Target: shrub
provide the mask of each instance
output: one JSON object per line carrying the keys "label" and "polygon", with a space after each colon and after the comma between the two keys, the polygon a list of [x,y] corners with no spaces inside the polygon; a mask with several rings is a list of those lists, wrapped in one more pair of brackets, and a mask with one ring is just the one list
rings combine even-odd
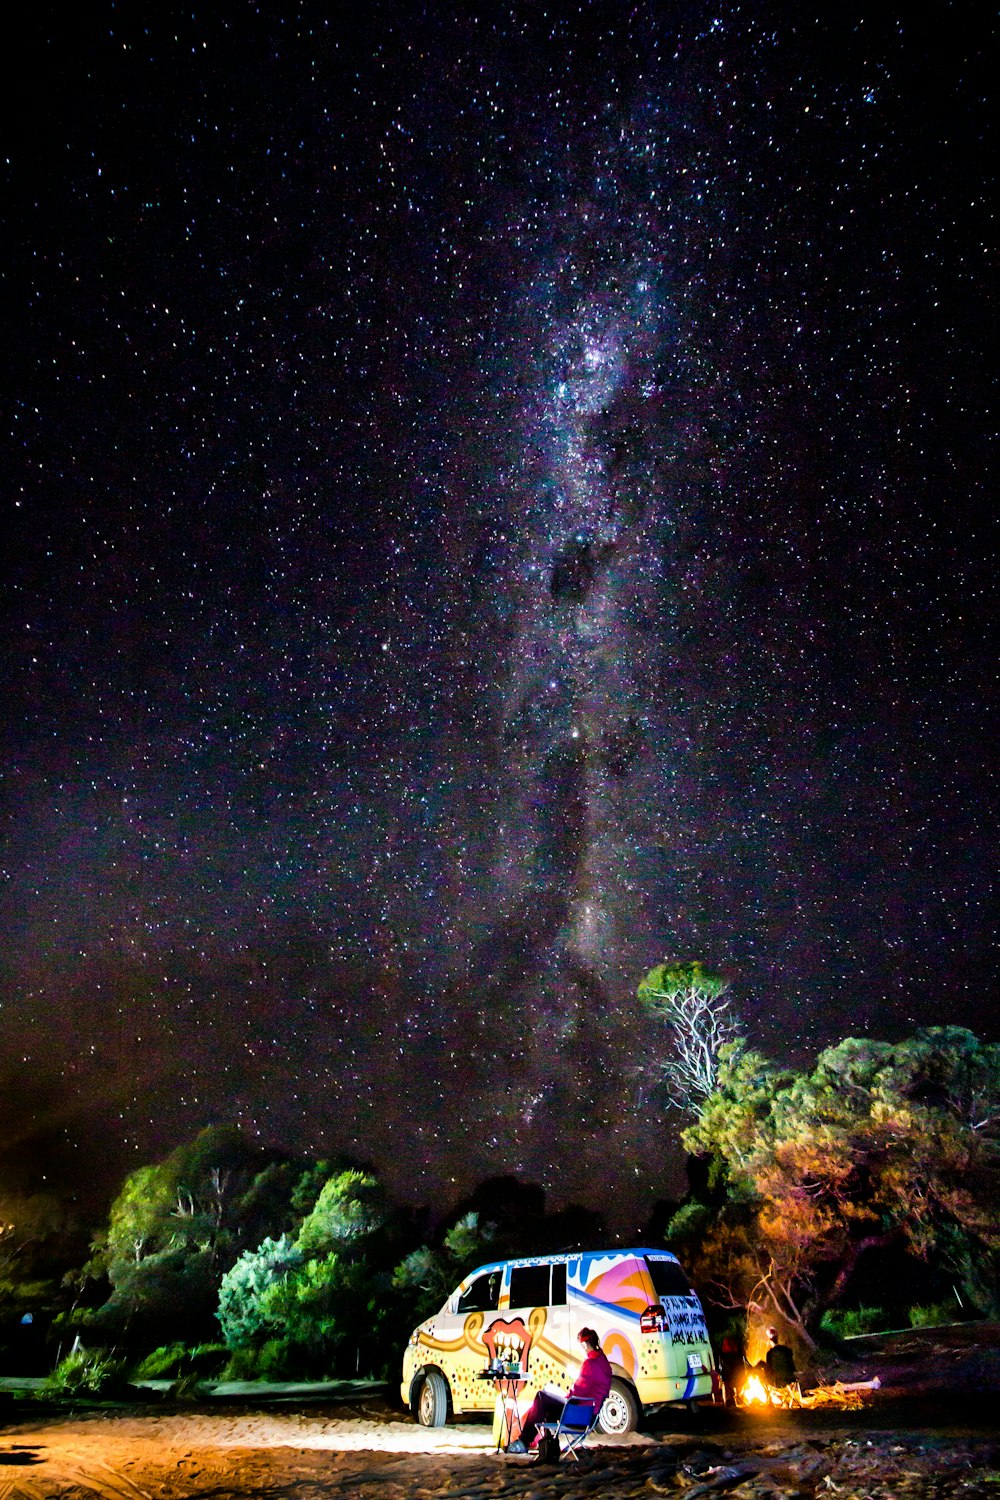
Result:
{"label": "shrub", "polygon": [[193,1348],[179,1342],[157,1348],[144,1358],[132,1373],[135,1380],[177,1380],[190,1374],[205,1378],[215,1378],[229,1360],[230,1352],[225,1345],[214,1343],[198,1345]]}
{"label": "shrub", "polygon": [[219,1378],[224,1381],[249,1381],[257,1378],[257,1367],[258,1351],[251,1347],[240,1347],[230,1351],[228,1360],[220,1373]]}
{"label": "shrub", "polygon": [[194,1347],[190,1352],[190,1368],[204,1378],[218,1378],[221,1371],[225,1366],[230,1356],[230,1351],[225,1344],[207,1343]]}
{"label": "shrub", "polygon": [[134,1378],[142,1380],[175,1379],[186,1366],[189,1351],[184,1343],[174,1343],[169,1345],[161,1346],[150,1353],[133,1370]]}
{"label": "shrub", "polygon": [[270,1339],[259,1349],[257,1365],[259,1378],[266,1381],[284,1381],[301,1377],[300,1373],[303,1361],[303,1350],[297,1342],[290,1339]]}
{"label": "shrub", "polygon": [[884,1330],[889,1326],[884,1309],[880,1307],[860,1307],[856,1309],[830,1309],[825,1312],[821,1321],[821,1330],[835,1338],[847,1338]]}
{"label": "shrub", "polygon": [[65,1356],[42,1384],[43,1395],[64,1397],[81,1396],[94,1397],[105,1396],[121,1389],[125,1384],[125,1366],[123,1361],[104,1351],[90,1351],[78,1345]]}
{"label": "shrub", "polygon": [[908,1313],[910,1326],[914,1328],[926,1328],[954,1322],[961,1318],[961,1309],[953,1297],[933,1304],[911,1306]]}
{"label": "shrub", "polygon": [[217,1316],[227,1347],[232,1349],[254,1345],[269,1333],[277,1333],[270,1316],[269,1307],[276,1289],[302,1262],[302,1254],[286,1234],[276,1240],[268,1238],[255,1250],[245,1252],[223,1276],[220,1287]]}

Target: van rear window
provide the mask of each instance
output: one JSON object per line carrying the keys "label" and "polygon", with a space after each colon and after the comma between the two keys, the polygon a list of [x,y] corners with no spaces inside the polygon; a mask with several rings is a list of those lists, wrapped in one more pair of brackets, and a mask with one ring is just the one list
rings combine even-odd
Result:
{"label": "van rear window", "polygon": [[646,1262],[658,1297],[683,1296],[690,1296],[690,1286],[685,1274],[676,1261],[646,1257]]}

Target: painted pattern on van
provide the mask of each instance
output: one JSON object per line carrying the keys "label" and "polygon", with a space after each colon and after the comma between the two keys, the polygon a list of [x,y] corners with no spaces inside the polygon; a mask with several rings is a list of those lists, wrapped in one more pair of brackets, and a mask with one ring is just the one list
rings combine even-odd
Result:
{"label": "painted pattern on van", "polygon": [[[578,1275],[580,1283],[572,1288],[583,1299],[614,1307],[618,1312],[638,1319],[648,1304],[648,1295],[638,1263],[632,1258],[624,1260],[619,1258],[609,1263],[610,1257],[590,1257],[582,1258]],[[578,1277],[571,1277],[572,1282],[576,1283]]]}
{"label": "painted pattern on van", "polygon": [[[532,1390],[564,1378],[568,1353],[546,1336],[547,1308],[532,1309],[526,1326],[522,1318],[497,1317],[478,1311],[467,1315],[460,1336],[451,1340],[436,1335],[433,1321],[415,1331],[414,1363],[432,1359],[445,1367],[451,1386],[454,1406],[459,1410],[489,1410],[496,1400],[493,1383],[482,1378],[486,1366],[497,1354],[499,1346],[509,1339],[520,1338],[522,1373]],[[436,1360],[441,1355],[447,1356],[444,1361]]]}

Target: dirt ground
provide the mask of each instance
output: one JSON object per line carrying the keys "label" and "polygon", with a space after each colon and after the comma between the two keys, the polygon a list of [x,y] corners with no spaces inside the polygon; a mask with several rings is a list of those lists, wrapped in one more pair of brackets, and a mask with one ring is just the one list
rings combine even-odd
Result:
{"label": "dirt ground", "polygon": [[377,1394],[323,1405],[151,1405],[113,1410],[67,1411],[9,1402],[0,1419],[0,1500],[270,1500],[437,1500],[574,1500],[590,1496],[620,1500],[711,1500],[716,1494],[747,1500],[935,1500],[941,1496],[1000,1500],[1000,1435],[996,1346],[944,1337],[884,1342],[838,1372],[845,1378],[882,1380],[859,1411],[704,1411],[695,1429],[684,1414],[669,1412],[651,1419],[648,1432],[589,1446],[580,1460],[549,1467],[496,1454],[489,1423],[466,1420],[432,1432],[419,1427]]}

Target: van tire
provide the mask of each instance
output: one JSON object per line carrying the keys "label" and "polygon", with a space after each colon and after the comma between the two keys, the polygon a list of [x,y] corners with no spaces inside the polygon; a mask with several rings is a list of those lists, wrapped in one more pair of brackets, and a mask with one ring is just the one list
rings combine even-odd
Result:
{"label": "van tire", "polygon": [[430,1428],[443,1427],[446,1423],[448,1412],[448,1387],[445,1379],[438,1371],[428,1371],[423,1380],[417,1397],[416,1408],[417,1419],[420,1425]]}
{"label": "van tire", "polygon": [[606,1435],[621,1435],[638,1429],[640,1417],[640,1408],[638,1399],[632,1387],[624,1381],[616,1377],[612,1381],[610,1392],[602,1407],[598,1420],[598,1429]]}

